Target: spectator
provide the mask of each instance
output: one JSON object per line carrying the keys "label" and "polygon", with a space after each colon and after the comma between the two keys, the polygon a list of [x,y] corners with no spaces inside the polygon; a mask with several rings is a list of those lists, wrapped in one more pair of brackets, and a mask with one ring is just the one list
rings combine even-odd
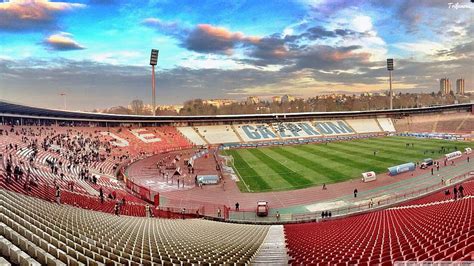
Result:
{"label": "spectator", "polygon": [[218,208],[217,213],[217,217],[220,218],[221,218],[221,210],[222,209]]}
{"label": "spectator", "polygon": [[453,194],[454,200],[457,200],[457,196],[458,190],[456,186],[454,186],[453,189]]}
{"label": "spectator", "polygon": [[238,202],[236,202],[235,205],[235,210],[238,211],[239,211],[239,206],[240,206]]}
{"label": "spectator", "polygon": [[62,203],[60,202],[60,198],[61,192],[59,186],[56,186],[56,191],[55,195],[56,199],[56,203],[58,204]]}
{"label": "spectator", "polygon": [[464,196],[463,192],[464,190],[464,189],[461,183],[458,189],[459,193],[459,198],[463,198]]}
{"label": "spectator", "polygon": [[114,211],[115,215],[119,216],[119,210],[120,206],[119,208],[119,204],[120,203],[116,202],[114,207]]}
{"label": "spectator", "polygon": [[104,196],[102,187],[100,187],[99,192],[99,196],[102,204],[103,202],[104,204]]}

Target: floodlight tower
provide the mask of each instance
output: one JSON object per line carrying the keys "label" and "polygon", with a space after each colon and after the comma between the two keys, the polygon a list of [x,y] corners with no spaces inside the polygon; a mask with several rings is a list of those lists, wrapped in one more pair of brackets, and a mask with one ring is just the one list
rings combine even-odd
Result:
{"label": "floodlight tower", "polygon": [[151,51],[150,64],[152,67],[152,100],[153,116],[156,116],[156,96],[155,77],[155,66],[157,65],[159,50],[155,49],[152,49]]}
{"label": "floodlight tower", "polygon": [[392,72],[394,69],[393,59],[389,58],[391,59],[387,59],[387,69],[389,72],[389,82],[390,90],[389,88],[390,106],[390,110],[393,109],[393,100],[392,83]]}

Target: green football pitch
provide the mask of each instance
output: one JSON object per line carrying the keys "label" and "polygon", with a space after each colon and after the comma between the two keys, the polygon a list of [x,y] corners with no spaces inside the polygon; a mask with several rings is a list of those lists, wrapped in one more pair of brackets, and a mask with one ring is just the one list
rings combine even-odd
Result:
{"label": "green football pitch", "polygon": [[[242,192],[276,191],[298,189],[318,185],[334,183],[356,178],[361,178],[361,173],[371,171],[378,173],[386,173],[388,167],[410,162],[419,162],[426,158],[438,159],[444,156],[444,152],[440,152],[442,146],[450,152],[456,149],[463,151],[465,147],[472,147],[473,142],[465,142],[431,139],[423,139],[403,137],[383,137],[379,138],[362,139],[350,141],[334,142],[326,144],[309,144],[301,145],[227,150],[223,151],[224,155],[229,155],[233,157],[233,168],[242,180],[237,183]],[[409,147],[405,146],[409,142]]]}

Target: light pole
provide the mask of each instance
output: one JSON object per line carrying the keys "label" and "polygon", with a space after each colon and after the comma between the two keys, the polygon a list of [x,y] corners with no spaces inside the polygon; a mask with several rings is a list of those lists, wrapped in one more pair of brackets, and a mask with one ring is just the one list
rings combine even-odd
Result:
{"label": "light pole", "polygon": [[64,93],[60,93],[60,97],[61,95],[63,99],[64,109],[65,111],[67,109],[66,102],[66,93],[62,92]]}
{"label": "light pole", "polygon": [[150,64],[152,67],[152,100],[153,116],[156,116],[156,96],[155,77],[155,65],[157,65],[159,50],[155,49],[152,49],[151,52],[150,60]]}
{"label": "light pole", "polygon": [[390,106],[390,110],[393,109],[393,100],[392,83],[392,72],[394,69],[393,59],[387,59],[387,69],[389,72],[389,88]]}

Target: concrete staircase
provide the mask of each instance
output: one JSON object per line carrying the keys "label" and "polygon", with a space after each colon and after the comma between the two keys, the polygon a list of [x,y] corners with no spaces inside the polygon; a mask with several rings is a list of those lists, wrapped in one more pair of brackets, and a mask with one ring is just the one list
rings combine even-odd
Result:
{"label": "concrete staircase", "polygon": [[200,131],[193,127],[193,130],[205,141],[207,145],[210,145],[209,141],[203,136],[205,135],[202,135]]}
{"label": "concrete staircase", "polygon": [[439,120],[440,116],[439,113],[436,117],[435,123],[433,125],[432,129],[432,133],[438,132],[437,131],[437,127]]}
{"label": "concrete staircase", "polygon": [[100,193],[89,185],[86,181],[78,179],[77,178],[77,183],[82,187],[91,195],[95,196],[99,196]]}
{"label": "concrete staircase", "polygon": [[470,113],[467,113],[467,114],[460,124],[458,126],[456,129],[456,132],[458,132],[469,118],[470,117]]}
{"label": "concrete staircase", "polygon": [[244,140],[240,135],[236,129],[234,125],[231,125],[231,127],[234,132],[238,138],[241,143],[242,143],[246,142]]}
{"label": "concrete staircase", "polygon": [[251,262],[251,265],[288,265],[288,259],[284,232],[283,225],[272,225],[269,230],[265,239],[254,257]]}

